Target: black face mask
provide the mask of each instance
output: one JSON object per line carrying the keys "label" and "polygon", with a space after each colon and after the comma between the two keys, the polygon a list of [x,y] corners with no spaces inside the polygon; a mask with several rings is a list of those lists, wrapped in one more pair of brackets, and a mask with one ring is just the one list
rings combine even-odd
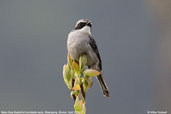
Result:
{"label": "black face mask", "polygon": [[84,22],[79,22],[81,23],[77,23],[79,24],[74,28],[75,30],[83,28],[85,25],[86,27],[86,23]]}

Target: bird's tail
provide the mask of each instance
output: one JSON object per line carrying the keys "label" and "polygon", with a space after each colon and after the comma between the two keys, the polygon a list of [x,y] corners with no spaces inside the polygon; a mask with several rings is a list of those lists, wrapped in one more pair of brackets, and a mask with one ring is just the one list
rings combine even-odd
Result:
{"label": "bird's tail", "polygon": [[97,78],[101,87],[102,91],[104,96],[109,97],[110,97],[109,91],[107,86],[104,80],[103,79],[102,75],[98,75],[100,76],[97,76]]}

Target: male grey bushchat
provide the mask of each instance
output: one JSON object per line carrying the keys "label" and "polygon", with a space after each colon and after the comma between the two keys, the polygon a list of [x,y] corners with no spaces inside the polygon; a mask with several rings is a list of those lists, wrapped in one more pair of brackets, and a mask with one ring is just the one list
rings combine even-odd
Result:
{"label": "male grey bushchat", "polygon": [[[88,67],[89,68],[100,71],[101,73],[102,69],[102,63],[99,51],[98,50],[96,42],[92,36],[91,33],[91,29],[92,25],[91,21],[90,21],[86,19],[80,19],[76,24],[74,28],[68,35],[67,46],[68,52],[75,61],[79,61],[79,57],[84,54],[86,54],[87,58],[87,64],[86,64]],[[100,74],[97,78],[101,87],[102,91],[104,96],[109,97],[109,91],[107,86],[101,74]]]}

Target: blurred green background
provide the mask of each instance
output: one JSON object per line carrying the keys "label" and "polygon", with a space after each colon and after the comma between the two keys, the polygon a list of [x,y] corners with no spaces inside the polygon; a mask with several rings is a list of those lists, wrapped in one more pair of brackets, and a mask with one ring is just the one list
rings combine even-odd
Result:
{"label": "blurred green background", "polygon": [[86,105],[87,107],[87,114],[103,114],[107,113],[114,114],[145,114],[149,111],[166,111],[170,114],[171,104],[171,51],[171,14],[171,2],[168,0],[115,0],[107,0],[103,1],[95,0],[88,0],[84,1],[74,0],[0,0],[0,110],[13,111],[13,110],[40,111],[48,110],[51,111],[64,111],[73,110],[73,101],[70,97],[70,93],[64,83],[62,73],[63,64],[67,63],[67,51],[66,47],[67,35],[73,28],[77,20],[84,18],[91,20],[93,24],[92,33],[98,45],[103,63],[103,75],[110,89],[111,97],[107,98],[103,97],[98,83],[94,78],[94,85],[87,93]]}

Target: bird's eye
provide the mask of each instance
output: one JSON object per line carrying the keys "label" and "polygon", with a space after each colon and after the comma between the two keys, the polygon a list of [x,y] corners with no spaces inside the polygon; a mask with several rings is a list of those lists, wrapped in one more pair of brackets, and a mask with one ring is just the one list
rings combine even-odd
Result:
{"label": "bird's eye", "polygon": [[86,24],[86,23],[81,22],[79,23],[78,24],[75,28],[75,29],[79,29],[83,28]]}
{"label": "bird's eye", "polygon": [[81,28],[85,26],[86,23],[84,23],[80,22],[79,25]]}

